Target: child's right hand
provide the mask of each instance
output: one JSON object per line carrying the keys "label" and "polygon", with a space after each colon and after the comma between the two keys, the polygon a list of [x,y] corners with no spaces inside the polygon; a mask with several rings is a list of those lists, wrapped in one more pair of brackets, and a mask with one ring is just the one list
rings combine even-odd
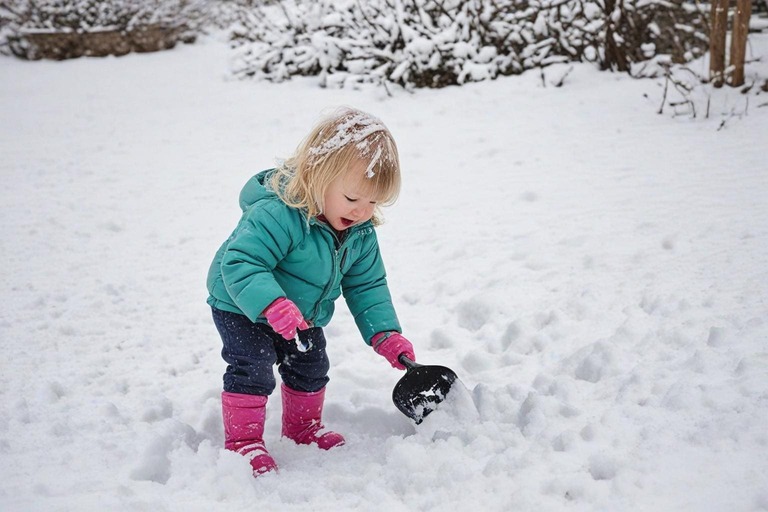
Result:
{"label": "child's right hand", "polygon": [[290,300],[284,297],[281,297],[274,301],[265,309],[263,313],[267,321],[274,331],[281,335],[285,340],[292,340],[296,338],[297,333],[297,329],[304,330],[309,328],[302,314],[296,305]]}

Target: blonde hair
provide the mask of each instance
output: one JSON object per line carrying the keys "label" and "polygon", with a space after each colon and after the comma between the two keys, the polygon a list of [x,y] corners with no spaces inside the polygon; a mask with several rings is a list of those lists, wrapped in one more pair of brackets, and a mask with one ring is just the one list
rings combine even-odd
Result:
{"label": "blonde hair", "polygon": [[270,181],[270,187],[287,205],[306,211],[307,221],[322,214],[324,195],[330,184],[352,169],[359,169],[362,161],[365,171],[359,176],[346,176],[353,179],[359,178],[361,187],[378,201],[372,219],[373,225],[378,225],[383,221],[378,207],[393,204],[399,195],[401,182],[399,158],[397,147],[391,133],[379,119],[359,110],[346,107],[337,110],[319,122],[301,143],[293,155],[278,166]]}

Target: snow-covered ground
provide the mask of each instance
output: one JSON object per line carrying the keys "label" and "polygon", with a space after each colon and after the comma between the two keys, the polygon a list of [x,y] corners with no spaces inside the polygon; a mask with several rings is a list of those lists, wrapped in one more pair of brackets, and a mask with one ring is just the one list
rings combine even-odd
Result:
{"label": "snow-covered ground", "polygon": [[[386,95],[382,89],[325,90],[308,78],[280,84],[226,81],[228,51],[215,40],[162,53],[62,62],[29,62],[0,58],[0,253],[2,257],[0,336],[0,511],[420,510],[768,511],[768,105],[768,93],[745,97],[726,89],[713,96],[710,120],[656,114],[663,89],[658,80],[639,81],[577,65],[562,88],[551,86],[565,68],[536,73],[462,87]],[[252,480],[246,460],[223,450],[219,399],[223,367],[203,285],[210,259],[239,216],[237,193],[251,175],[289,154],[322,112],[345,103],[381,116],[400,143],[405,189],[379,232],[396,306],[420,362],[451,366],[467,387],[416,429],[391,403],[391,390],[401,375],[362,343],[343,302],[327,332],[332,365],[325,419],[328,426],[346,434],[348,445],[328,453],[279,439],[280,400],[270,401],[266,439],[281,472]],[[768,35],[754,35],[751,50],[766,59]],[[764,62],[751,64],[748,73],[768,71]]]}

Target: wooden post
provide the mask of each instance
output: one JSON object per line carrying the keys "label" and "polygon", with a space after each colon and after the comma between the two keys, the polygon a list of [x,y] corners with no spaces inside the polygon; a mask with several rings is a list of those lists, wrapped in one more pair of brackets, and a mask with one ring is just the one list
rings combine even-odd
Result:
{"label": "wooden post", "polygon": [[724,82],[726,37],[728,21],[728,12],[729,0],[712,0],[711,9],[710,59],[710,79],[714,87],[722,87]]}
{"label": "wooden post", "polygon": [[730,57],[730,65],[734,68],[730,83],[735,88],[744,84],[744,69],[747,38],[749,30],[749,22],[751,14],[751,0],[736,0],[736,9],[733,26],[732,35]]}

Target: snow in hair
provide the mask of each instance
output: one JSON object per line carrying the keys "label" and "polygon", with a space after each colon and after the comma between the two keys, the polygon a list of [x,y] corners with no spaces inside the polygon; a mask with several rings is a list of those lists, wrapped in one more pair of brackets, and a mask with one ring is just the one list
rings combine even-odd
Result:
{"label": "snow in hair", "polygon": [[342,109],[335,114],[319,134],[320,144],[309,148],[310,158],[316,163],[321,161],[330,155],[353,144],[361,158],[369,162],[365,173],[368,178],[374,178],[376,166],[380,166],[382,159],[386,159],[388,164],[392,164],[393,155],[389,151],[385,152],[382,147],[389,136],[388,129],[379,119],[367,113],[353,109]]}
{"label": "snow in hair", "polygon": [[371,115],[355,109],[345,107],[319,122],[300,144],[293,155],[277,166],[268,186],[289,206],[303,210],[308,220],[321,214],[325,192],[334,180],[344,176],[353,169],[357,172],[359,162],[365,162],[365,172],[360,174],[361,184],[378,202],[372,221],[375,226],[383,221],[378,207],[392,205],[398,197],[401,183],[398,150],[392,135],[381,121]]}

